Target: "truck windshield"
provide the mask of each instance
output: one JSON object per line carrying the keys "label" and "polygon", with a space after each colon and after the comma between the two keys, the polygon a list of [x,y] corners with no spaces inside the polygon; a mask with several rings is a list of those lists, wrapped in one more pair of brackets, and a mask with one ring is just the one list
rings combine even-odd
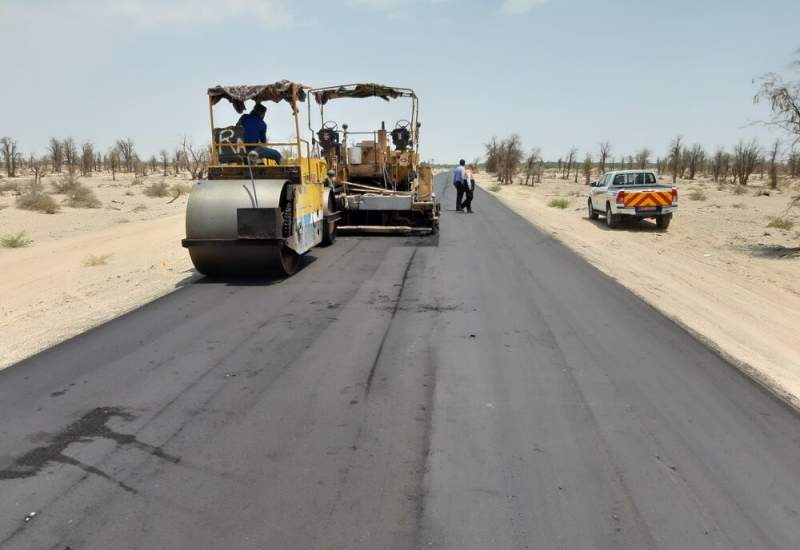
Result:
{"label": "truck windshield", "polygon": [[652,172],[641,172],[639,173],[633,173],[617,174],[614,178],[613,185],[617,186],[620,185],[651,185],[656,183],[656,178]]}

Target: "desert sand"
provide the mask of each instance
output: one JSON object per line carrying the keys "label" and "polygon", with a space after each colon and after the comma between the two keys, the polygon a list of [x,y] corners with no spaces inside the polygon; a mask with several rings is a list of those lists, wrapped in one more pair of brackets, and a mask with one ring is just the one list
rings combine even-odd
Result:
{"label": "desert sand", "polygon": [[[784,183],[779,191],[770,191],[770,196],[755,196],[762,188],[758,179],[742,194],[733,194],[731,184],[720,189],[711,181],[679,181],[679,209],[666,233],[658,230],[652,221],[630,222],[615,230],[607,229],[603,218],[592,222],[587,215],[587,185],[558,179],[552,173],[536,186],[506,185],[499,187],[492,176],[484,173],[477,176],[478,183],[518,213],[565,244],[706,343],[738,367],[794,405],[800,407],[800,257],[795,247],[800,246],[800,208],[785,214],[790,198],[798,192],[798,183]],[[786,230],[766,227],[771,218],[784,216],[796,225]],[[566,209],[547,206],[555,198],[565,198],[570,201]],[[702,191],[706,198],[697,201],[689,198],[693,191]]]}
{"label": "desert sand", "polygon": [[[195,276],[190,261],[179,240],[184,236],[184,217],[187,195],[152,198],[144,194],[144,188],[154,182],[165,181],[171,186],[177,183],[187,186],[192,183],[185,178],[152,176],[142,178],[134,184],[132,175],[118,174],[115,182],[110,175],[97,175],[80,179],[82,184],[94,190],[103,205],[98,208],[72,208],[64,206],[55,215],[16,209],[14,193],[7,192],[0,196],[0,236],[24,231],[33,242],[25,248],[0,248],[0,369],[144,304],[177,288]],[[49,177],[43,181],[47,190],[55,177]],[[60,203],[65,196],[54,194],[53,198]],[[14,178],[22,183],[30,178]]]}

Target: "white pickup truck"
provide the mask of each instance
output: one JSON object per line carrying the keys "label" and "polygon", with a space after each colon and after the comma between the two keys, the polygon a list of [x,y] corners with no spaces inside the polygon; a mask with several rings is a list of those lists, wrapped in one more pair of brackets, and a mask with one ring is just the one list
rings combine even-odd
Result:
{"label": "white pickup truck", "polygon": [[596,219],[603,213],[609,228],[616,228],[622,220],[622,216],[629,216],[639,218],[655,218],[658,229],[667,229],[678,204],[678,189],[669,185],[658,184],[656,172],[647,170],[625,170],[605,173],[598,181],[592,183],[588,201],[588,213],[590,219]]}

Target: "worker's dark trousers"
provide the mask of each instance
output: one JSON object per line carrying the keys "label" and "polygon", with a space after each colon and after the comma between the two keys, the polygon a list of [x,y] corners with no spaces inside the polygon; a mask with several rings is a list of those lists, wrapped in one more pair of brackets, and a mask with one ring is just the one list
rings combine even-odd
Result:
{"label": "worker's dark trousers", "polygon": [[466,198],[461,204],[462,208],[466,208],[468,212],[472,212],[471,206],[474,194],[474,190],[466,189],[464,190]]}
{"label": "worker's dark trousers", "polygon": [[464,185],[460,182],[453,183],[456,187],[457,199],[456,210],[462,210],[462,201],[464,193]]}

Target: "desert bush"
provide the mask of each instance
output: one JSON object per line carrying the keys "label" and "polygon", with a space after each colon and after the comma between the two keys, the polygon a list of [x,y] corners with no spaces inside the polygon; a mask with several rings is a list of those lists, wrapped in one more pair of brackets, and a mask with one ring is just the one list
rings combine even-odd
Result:
{"label": "desert bush", "polygon": [[699,189],[694,189],[689,193],[688,197],[690,200],[697,201],[705,201],[707,198],[703,190]]}
{"label": "desert bush", "polygon": [[143,177],[135,176],[130,185],[132,186],[143,185],[144,183]]}
{"label": "desert bush", "polygon": [[16,234],[8,234],[0,237],[0,246],[7,248],[19,248],[26,247],[33,243],[33,240],[27,237],[25,231],[21,231]]}
{"label": "desert bush", "polygon": [[498,192],[502,190],[502,186],[498,184],[495,184],[489,187],[489,191],[494,192]]}
{"label": "desert bush", "polygon": [[138,205],[132,209],[132,212],[136,213],[141,212],[147,210],[147,206],[145,205]]}
{"label": "desert bush", "polygon": [[59,194],[69,194],[77,188],[81,186],[81,184],[76,174],[68,172],[56,181],[50,182],[54,193]]}
{"label": "desert bush", "polygon": [[732,191],[734,195],[741,195],[746,193],[747,191],[746,187],[742,185],[734,185],[734,186]]}
{"label": "desert bush", "polygon": [[156,198],[161,197],[165,197],[169,195],[169,188],[166,182],[161,181],[159,182],[153,182],[142,191],[146,196]]}
{"label": "desert bush", "polygon": [[562,209],[566,209],[569,205],[569,200],[565,198],[556,198],[551,200],[547,206]]}
{"label": "desert bush", "polygon": [[59,204],[54,200],[52,196],[39,192],[28,192],[18,197],[16,201],[17,208],[50,214],[54,214],[60,210]]}
{"label": "desert bush", "polygon": [[788,230],[792,229],[794,225],[793,221],[786,218],[772,218],[767,225],[768,228],[775,228],[783,230]]}
{"label": "desert bush", "polygon": [[6,192],[11,192],[17,194],[21,193],[21,186],[20,182],[16,181],[8,181],[6,182],[0,183],[0,194],[4,194]]}
{"label": "desert bush", "polygon": [[95,194],[93,190],[80,184],[78,184],[73,190],[68,193],[67,205],[74,208],[99,208],[102,204]]}
{"label": "desert bush", "polygon": [[738,209],[742,209],[746,208],[746,205],[743,203],[736,203],[732,205],[732,207]]}
{"label": "desert bush", "polygon": [[114,255],[110,253],[109,254],[97,255],[90,254],[82,260],[83,267],[91,267],[105,265],[107,264],[109,259]]}
{"label": "desert bush", "polygon": [[176,197],[182,194],[188,194],[191,190],[193,186],[191,184],[183,183],[177,183],[171,186],[170,191]]}

